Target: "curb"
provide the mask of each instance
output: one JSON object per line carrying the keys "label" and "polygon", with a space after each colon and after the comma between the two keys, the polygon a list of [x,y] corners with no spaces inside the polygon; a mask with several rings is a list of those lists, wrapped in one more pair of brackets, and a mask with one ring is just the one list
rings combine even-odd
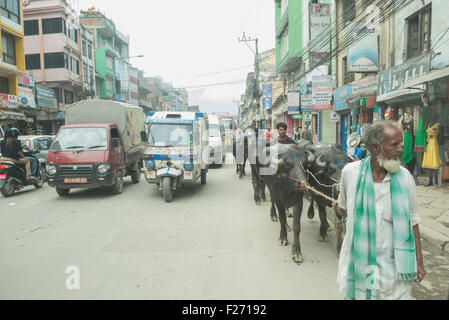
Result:
{"label": "curb", "polygon": [[421,237],[422,240],[425,240],[444,252],[445,252],[449,253],[449,232],[448,235],[441,234],[441,233],[432,229],[425,225],[424,223],[419,224],[419,225]]}

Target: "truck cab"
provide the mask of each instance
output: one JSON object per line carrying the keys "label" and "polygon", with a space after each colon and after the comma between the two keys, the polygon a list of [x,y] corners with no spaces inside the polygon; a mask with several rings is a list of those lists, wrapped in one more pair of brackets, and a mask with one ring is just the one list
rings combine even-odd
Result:
{"label": "truck cab", "polygon": [[[113,194],[120,194],[123,190],[123,180],[127,175],[131,176],[133,183],[139,183],[140,179],[142,166],[141,157],[144,147],[143,143],[146,139],[144,131],[143,109],[114,102],[92,102],[91,100],[78,105],[67,106],[67,124],[60,129],[49,150],[46,163],[46,171],[49,185],[56,188],[57,193],[61,196],[67,196],[71,189],[90,188],[97,188],[101,187],[110,189]],[[116,118],[114,122],[88,122],[87,119],[107,119],[112,120]],[[104,112],[109,111],[108,115],[95,114],[95,110]],[[130,119],[137,119],[133,126]]]}

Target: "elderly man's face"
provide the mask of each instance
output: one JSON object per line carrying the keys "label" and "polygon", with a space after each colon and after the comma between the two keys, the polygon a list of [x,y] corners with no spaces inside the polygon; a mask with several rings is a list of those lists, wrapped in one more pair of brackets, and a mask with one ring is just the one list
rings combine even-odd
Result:
{"label": "elderly man's face", "polygon": [[398,129],[393,127],[386,127],[384,133],[384,137],[383,141],[382,146],[376,148],[375,155],[380,166],[386,170],[391,173],[395,173],[400,169],[403,151],[403,136],[402,132]]}

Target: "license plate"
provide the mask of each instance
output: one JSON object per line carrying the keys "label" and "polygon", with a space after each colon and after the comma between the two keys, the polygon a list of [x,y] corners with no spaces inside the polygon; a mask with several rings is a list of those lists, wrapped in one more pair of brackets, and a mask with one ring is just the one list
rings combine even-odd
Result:
{"label": "license plate", "polygon": [[187,180],[192,180],[193,178],[193,173],[189,171],[188,172],[184,172],[184,179]]}
{"label": "license plate", "polygon": [[155,179],[157,178],[156,173],[155,171],[147,171],[147,173],[146,174],[148,179]]}
{"label": "license plate", "polygon": [[6,180],[7,176],[6,174],[0,174],[0,180]]}
{"label": "license plate", "polygon": [[64,181],[64,183],[69,184],[81,184],[88,183],[88,179],[86,178],[65,178]]}

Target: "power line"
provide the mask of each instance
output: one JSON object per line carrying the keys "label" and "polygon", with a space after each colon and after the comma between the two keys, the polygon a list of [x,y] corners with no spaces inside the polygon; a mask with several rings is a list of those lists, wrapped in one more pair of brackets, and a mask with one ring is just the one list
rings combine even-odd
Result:
{"label": "power line", "polygon": [[191,76],[187,76],[175,77],[171,79],[178,79],[193,78],[200,77],[217,74],[229,72],[249,68],[254,66],[252,65],[248,65],[246,66],[238,67],[230,69],[228,69],[220,71],[213,72],[202,74],[195,75]]}

